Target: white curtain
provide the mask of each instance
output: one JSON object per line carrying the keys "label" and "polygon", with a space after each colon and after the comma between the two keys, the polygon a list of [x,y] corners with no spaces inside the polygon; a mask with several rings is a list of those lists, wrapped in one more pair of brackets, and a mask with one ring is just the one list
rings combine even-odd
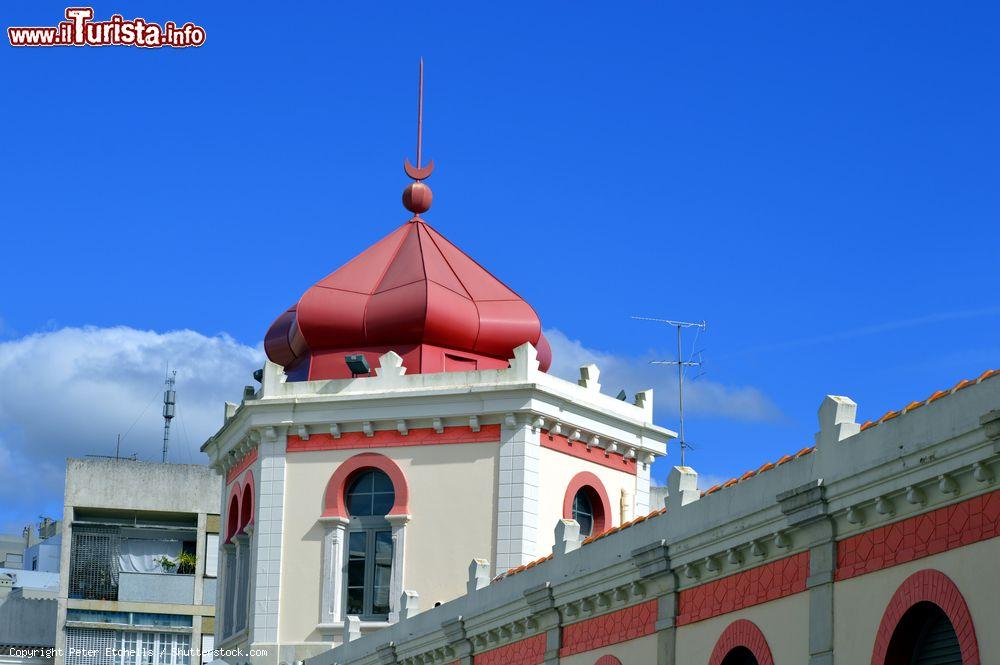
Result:
{"label": "white curtain", "polygon": [[177,567],[168,570],[164,569],[157,560],[164,556],[176,562],[182,550],[182,541],[172,541],[137,539],[127,539],[120,542],[119,568],[121,572],[132,573],[176,573]]}

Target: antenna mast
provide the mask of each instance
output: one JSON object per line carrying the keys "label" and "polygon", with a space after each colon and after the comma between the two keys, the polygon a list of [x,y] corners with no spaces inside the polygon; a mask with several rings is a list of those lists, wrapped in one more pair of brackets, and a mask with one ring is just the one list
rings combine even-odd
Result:
{"label": "antenna mast", "polygon": [[171,421],[175,414],[176,393],[174,389],[176,373],[176,369],[173,373],[168,372],[165,381],[164,395],[163,399],[164,405],[163,409],[164,427],[162,458],[162,462],[166,464],[168,449]]}
{"label": "antenna mast", "polygon": [[683,379],[685,367],[702,366],[702,361],[683,360],[682,351],[682,329],[687,328],[696,328],[702,331],[706,330],[707,322],[689,322],[647,317],[633,316],[632,319],[650,321],[667,324],[675,327],[677,334],[677,361],[651,361],[650,364],[676,366],[678,373],[679,426],[680,465],[685,467],[685,452],[689,446],[685,440],[683,394]]}

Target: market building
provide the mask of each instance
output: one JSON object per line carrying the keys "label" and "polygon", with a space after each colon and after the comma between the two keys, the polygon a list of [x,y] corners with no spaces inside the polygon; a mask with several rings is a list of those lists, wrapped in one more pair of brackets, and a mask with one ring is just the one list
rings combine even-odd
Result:
{"label": "market building", "polygon": [[311,665],[536,665],[706,664],[712,665],[956,663],[978,665],[1000,652],[1000,579],[990,571],[1000,552],[1000,495],[994,483],[1000,468],[1000,380],[992,370],[867,423],[856,422],[856,403],[844,396],[823,398],[815,441],[718,486],[700,492],[695,469],[679,466],[670,471],[666,503],[651,503],[650,465],[665,452],[674,432],[654,424],[651,390],[623,400],[601,392],[599,367],[583,366],[575,383],[547,374],[552,354],[533,308],[421,218],[432,202],[419,149],[403,199],[412,219],[310,288],[273,323],[264,340],[268,361],[239,404],[226,404],[224,425],[202,448],[221,477],[220,581],[215,641],[228,663],[307,663]]}

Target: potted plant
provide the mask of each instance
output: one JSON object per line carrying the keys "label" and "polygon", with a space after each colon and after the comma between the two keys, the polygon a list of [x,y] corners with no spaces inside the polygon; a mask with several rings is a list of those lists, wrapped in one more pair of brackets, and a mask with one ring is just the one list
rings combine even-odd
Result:
{"label": "potted plant", "polygon": [[166,573],[173,573],[178,566],[178,563],[167,556],[163,555],[153,560],[161,567],[161,569]]}
{"label": "potted plant", "polygon": [[192,575],[195,573],[196,557],[194,553],[187,551],[182,551],[178,558],[178,574]]}

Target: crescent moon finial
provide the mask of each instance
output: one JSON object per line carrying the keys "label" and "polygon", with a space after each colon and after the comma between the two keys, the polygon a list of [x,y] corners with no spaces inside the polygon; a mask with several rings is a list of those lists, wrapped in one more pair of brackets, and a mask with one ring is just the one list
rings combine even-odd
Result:
{"label": "crescent moon finial", "polygon": [[423,212],[429,209],[432,198],[431,190],[422,181],[430,176],[434,168],[434,163],[431,159],[426,166],[422,166],[422,137],[423,73],[424,65],[422,57],[419,62],[418,97],[416,165],[411,164],[407,157],[404,161],[404,172],[415,181],[406,188],[403,197],[404,206],[416,215],[415,220]]}

